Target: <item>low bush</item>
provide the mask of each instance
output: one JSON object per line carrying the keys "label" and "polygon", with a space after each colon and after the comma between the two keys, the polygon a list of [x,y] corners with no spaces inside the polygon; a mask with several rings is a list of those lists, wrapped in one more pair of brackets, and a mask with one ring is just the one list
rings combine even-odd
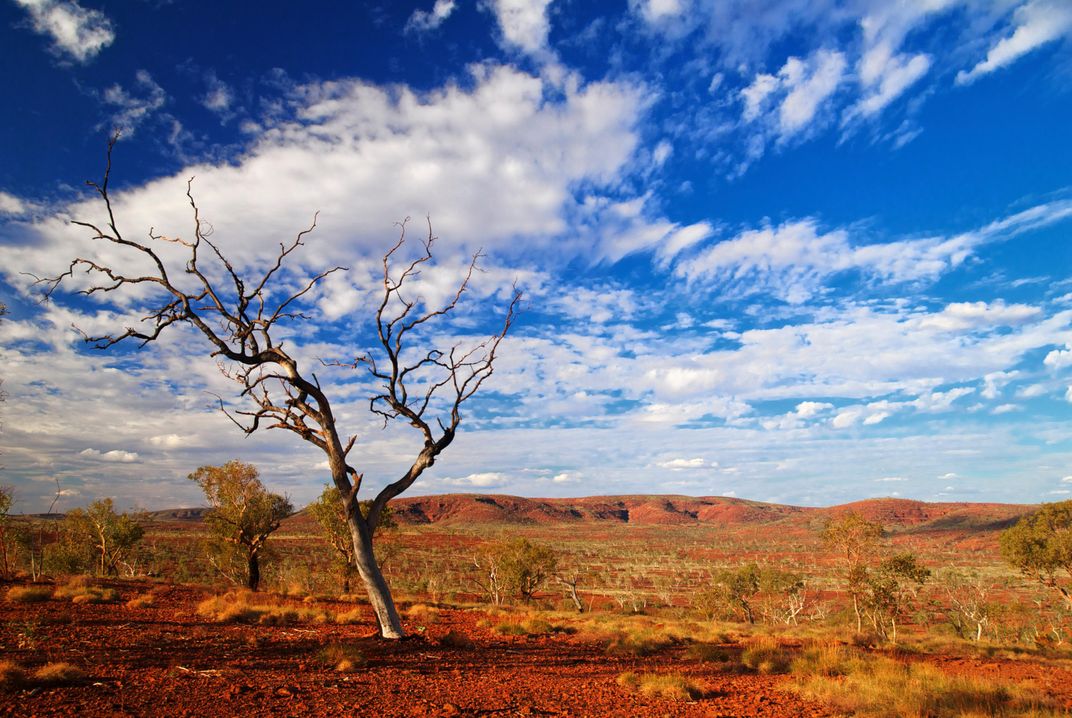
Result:
{"label": "low bush", "polygon": [[25,587],[14,587],[9,589],[6,593],[6,600],[13,603],[35,603],[47,601],[52,597],[52,589],[42,586],[27,586]]}
{"label": "low bush", "polygon": [[620,632],[611,636],[605,648],[605,653],[609,656],[647,656],[665,649],[674,644],[673,640],[666,636],[647,630],[643,630],[636,632]]}
{"label": "low bush", "polygon": [[439,614],[439,609],[422,603],[411,605],[405,612],[405,616],[414,621],[425,625],[434,623],[438,620]]}
{"label": "low bush", "polygon": [[440,638],[440,645],[449,648],[464,650],[470,650],[475,648],[475,643],[463,633],[452,630]]}

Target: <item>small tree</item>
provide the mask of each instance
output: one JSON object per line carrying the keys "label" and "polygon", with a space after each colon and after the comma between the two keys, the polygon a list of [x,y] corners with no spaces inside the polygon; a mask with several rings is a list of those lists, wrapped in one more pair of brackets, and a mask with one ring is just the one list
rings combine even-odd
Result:
{"label": "small tree", "polygon": [[530,601],[535,593],[554,573],[557,566],[557,557],[551,548],[522,538],[495,542],[485,553],[474,558],[474,564],[478,571],[475,583],[495,605],[501,605],[509,594],[515,595],[526,603]]}
{"label": "small tree", "polygon": [[916,594],[918,590],[929,578],[931,574],[930,570],[920,565],[914,554],[906,552],[897,554],[881,562],[875,570],[868,573],[866,581],[865,608],[875,630],[882,636],[896,643],[898,621],[909,602]]}
{"label": "small tree", "polygon": [[283,519],[293,513],[293,507],[287,498],[267,491],[259,478],[259,472],[253,465],[233,460],[222,466],[202,466],[188,477],[201,487],[212,508],[206,516],[206,520],[220,540],[231,544],[243,554],[247,568],[247,587],[256,592],[260,582],[260,554],[269,536],[279,528]]}
{"label": "small tree", "polygon": [[855,513],[849,513],[827,522],[820,534],[823,544],[838,555],[842,565],[843,575],[852,601],[857,624],[857,632],[862,631],[863,614],[861,604],[861,599],[867,587],[868,565],[876,560],[880,542],[884,535],[883,527],[877,523],[868,521]]}
{"label": "small tree", "polygon": [[753,600],[760,590],[760,569],[755,562],[734,568],[726,568],[716,571],[712,576],[710,587],[701,593],[697,600],[701,612],[709,619],[719,617],[738,617],[753,625],[756,621]]}
{"label": "small tree", "polygon": [[[333,486],[325,486],[320,496],[308,508],[320,526],[323,536],[333,551],[335,568],[342,583],[342,592],[348,595],[351,591],[351,581],[357,573],[355,562],[354,544],[348,526],[344,509],[344,503],[337,488]],[[377,533],[396,528],[393,509],[388,505],[382,513],[377,529]],[[366,518],[371,502],[363,501],[359,503],[359,509]]]}
{"label": "small tree", "polygon": [[1024,575],[1057,592],[1062,598],[1067,608],[1072,609],[1072,586],[1069,581],[1072,577],[1072,499],[1060,502],[1045,504],[1037,511],[1021,518],[1016,524],[1003,532],[1000,537],[1000,547],[1003,558],[1021,571]]}
{"label": "small tree", "polygon": [[140,540],[144,534],[144,528],[135,518],[126,513],[116,513],[113,500],[109,497],[95,501],[86,509],[77,509],[68,513],[64,519],[64,533],[67,540],[84,547],[90,547],[97,573],[102,576],[117,574],[119,563]]}

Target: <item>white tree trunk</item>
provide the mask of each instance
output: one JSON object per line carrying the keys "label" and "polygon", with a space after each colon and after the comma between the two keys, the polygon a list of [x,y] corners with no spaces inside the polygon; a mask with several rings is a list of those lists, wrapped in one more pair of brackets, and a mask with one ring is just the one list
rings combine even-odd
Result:
{"label": "white tree trunk", "polygon": [[381,636],[388,639],[399,639],[405,636],[389,587],[380,569],[373,550],[371,534],[362,520],[351,518],[348,522],[355,548],[354,561],[359,574],[365,586],[369,600],[377,620]]}

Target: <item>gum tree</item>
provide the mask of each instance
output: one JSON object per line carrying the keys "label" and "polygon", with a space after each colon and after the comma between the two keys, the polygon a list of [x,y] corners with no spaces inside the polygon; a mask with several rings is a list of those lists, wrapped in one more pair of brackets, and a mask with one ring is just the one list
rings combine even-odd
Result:
{"label": "gum tree", "polygon": [[[90,275],[89,286],[78,293],[88,295],[134,290],[148,294],[143,321],[118,333],[84,337],[99,350],[125,343],[150,344],[176,325],[193,326],[208,342],[208,354],[239,387],[239,395],[250,408],[229,413],[220,398],[220,407],[242,431],[249,435],[264,428],[287,430],[324,452],[332,484],[338,489],[354,550],[354,564],[364,584],[383,637],[396,639],[404,636],[392,595],[374,554],[373,537],[388,502],[408,489],[454,440],[462,420],[462,407],[492,374],[499,345],[512,325],[520,294],[515,288],[500,331],[474,346],[429,346],[428,329],[456,309],[478,268],[481,252],[476,253],[452,297],[441,306],[431,307],[412,291],[417,277],[430,266],[435,238],[430,227],[415,260],[402,260],[402,249],[409,241],[403,221],[397,242],[382,258],[382,300],[374,312],[376,338],[373,351],[356,351],[352,362],[328,362],[365,371],[378,387],[369,407],[387,423],[399,421],[416,431],[422,444],[408,467],[371,497],[367,516],[359,510],[359,496],[365,477],[350,460],[358,436],[345,434],[338,425],[327,387],[322,386],[314,373],[299,364],[295,351],[282,343],[286,323],[307,320],[301,311],[309,295],[324,278],[346,268],[332,267],[296,283],[283,269],[316,225],[316,220],[289,243],[281,243],[275,259],[262,274],[240,273],[211,236],[211,227],[201,219],[190,181],[186,191],[193,222],[189,239],[167,237],[150,230],[146,240],[133,240],[120,231],[109,189],[114,138],[110,142],[103,181],[87,183],[97,192],[107,214],[104,224],[76,221],[98,242],[108,243],[117,262],[148,264],[148,273],[128,273],[118,264],[78,257],[57,277],[37,280],[46,286],[46,297],[77,273]],[[170,263],[163,248],[183,249],[187,260],[182,264]]]}
{"label": "gum tree", "polygon": [[270,536],[293,511],[293,507],[286,497],[268,491],[260,480],[257,467],[233,459],[222,466],[202,466],[188,477],[200,486],[212,507],[205,519],[220,540],[233,545],[246,561],[247,573],[247,588],[257,592],[260,582],[260,553]]}
{"label": "gum tree", "polygon": [[1001,554],[1006,561],[1021,571],[1024,575],[1059,594],[1066,608],[1072,609],[1072,500],[1043,505],[1038,511],[1021,518],[1016,524],[1003,532],[1000,537]]}

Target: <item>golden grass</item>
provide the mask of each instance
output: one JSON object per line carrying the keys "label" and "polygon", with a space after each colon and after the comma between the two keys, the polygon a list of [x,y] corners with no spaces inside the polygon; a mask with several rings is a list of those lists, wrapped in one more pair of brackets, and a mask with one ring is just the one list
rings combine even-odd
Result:
{"label": "golden grass", "polygon": [[300,608],[275,604],[251,603],[253,596],[252,592],[244,590],[228,592],[222,595],[214,596],[198,604],[196,613],[217,623],[259,623],[263,625],[289,625],[301,622],[329,623],[333,620],[329,613],[320,609],[304,607]]}
{"label": "golden grass", "polygon": [[789,671],[793,657],[791,652],[774,638],[767,636],[759,636],[748,640],[742,644],[741,663],[745,667],[762,674],[783,674]]}
{"label": "golden grass", "polygon": [[866,718],[901,718],[907,716],[1052,716],[1065,715],[1052,700],[1044,697],[1041,691],[1028,686],[947,674],[932,665],[915,662],[906,663],[882,656],[871,656],[853,648],[828,645],[807,648],[793,665],[793,672],[797,677],[796,690],[805,696],[823,701],[841,710]]}
{"label": "golden grass", "polygon": [[85,679],[86,675],[84,671],[68,663],[58,662],[47,664],[34,672],[33,677],[35,681],[41,684],[53,686],[58,685],[65,685],[79,682]]}
{"label": "golden grass", "polygon": [[422,603],[418,603],[411,606],[405,611],[405,615],[411,620],[425,625],[436,623],[439,617],[439,609]]}
{"label": "golden grass", "polygon": [[349,611],[338,613],[335,617],[335,622],[342,625],[349,624],[357,624],[365,621],[365,613],[359,608],[355,608]]}
{"label": "golden grass", "polygon": [[154,597],[151,593],[134,597],[127,601],[125,605],[129,608],[135,609],[146,608],[152,606],[154,602]]}
{"label": "golden grass", "polygon": [[14,587],[9,589],[6,593],[6,600],[13,603],[35,603],[47,601],[52,597],[52,589],[42,586],[27,586],[25,587]]}
{"label": "golden grass", "polygon": [[367,664],[367,659],[357,647],[340,644],[330,644],[320,651],[320,657],[323,662],[333,666],[337,672],[352,672]]}
{"label": "golden grass", "polygon": [[650,697],[662,698],[669,700],[695,700],[703,697],[707,691],[706,686],[699,682],[679,674],[636,673],[626,672],[618,676],[617,683],[623,687]]}
{"label": "golden grass", "polygon": [[90,604],[111,603],[119,600],[119,593],[114,589],[97,586],[86,576],[77,576],[70,579],[66,584],[55,589],[53,597],[59,599],[67,599],[76,604]]}

